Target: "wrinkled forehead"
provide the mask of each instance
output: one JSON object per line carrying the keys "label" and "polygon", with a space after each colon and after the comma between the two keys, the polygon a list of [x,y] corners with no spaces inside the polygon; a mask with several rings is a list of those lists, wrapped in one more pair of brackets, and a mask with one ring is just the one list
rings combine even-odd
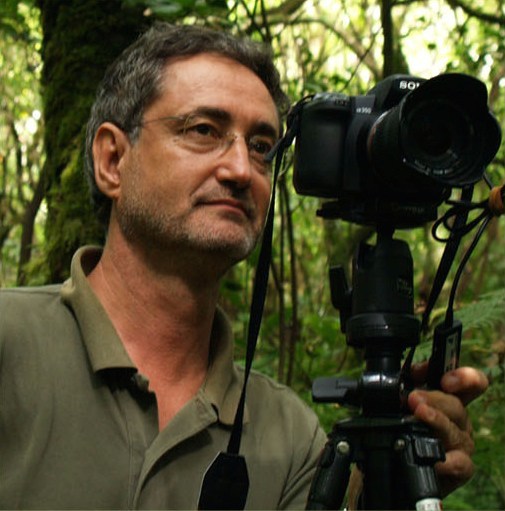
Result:
{"label": "wrinkled forehead", "polygon": [[216,53],[202,53],[191,56],[185,56],[169,59],[165,64],[158,89],[160,93],[153,103],[164,103],[165,107],[172,106],[172,113],[179,113],[203,107],[213,107],[247,116],[256,116],[255,121],[266,122],[272,124],[278,133],[280,129],[280,116],[273,97],[262,79],[252,70],[238,61]]}

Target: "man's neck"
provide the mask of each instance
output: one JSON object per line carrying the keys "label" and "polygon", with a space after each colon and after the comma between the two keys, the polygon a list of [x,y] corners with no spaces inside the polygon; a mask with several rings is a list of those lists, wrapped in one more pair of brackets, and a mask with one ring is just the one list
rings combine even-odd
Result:
{"label": "man's neck", "polygon": [[[187,275],[167,261],[162,273],[128,248],[112,248],[106,245],[100,261],[88,277],[90,284],[104,307],[128,353],[138,370],[149,378],[151,389],[157,394],[161,428],[198,389],[205,379],[209,358],[210,340],[220,279],[209,279],[205,282]],[[168,402],[165,397],[171,389],[170,394],[180,396],[178,400]]]}

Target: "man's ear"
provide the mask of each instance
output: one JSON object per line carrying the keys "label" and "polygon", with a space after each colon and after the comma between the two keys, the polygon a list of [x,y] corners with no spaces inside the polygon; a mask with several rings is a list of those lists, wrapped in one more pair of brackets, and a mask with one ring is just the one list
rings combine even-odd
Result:
{"label": "man's ear", "polygon": [[97,130],[93,143],[93,154],[95,178],[97,186],[101,192],[111,199],[117,198],[120,190],[121,180],[121,173],[124,163],[124,159],[131,147],[131,143],[127,135],[117,126],[109,122],[104,122]]}

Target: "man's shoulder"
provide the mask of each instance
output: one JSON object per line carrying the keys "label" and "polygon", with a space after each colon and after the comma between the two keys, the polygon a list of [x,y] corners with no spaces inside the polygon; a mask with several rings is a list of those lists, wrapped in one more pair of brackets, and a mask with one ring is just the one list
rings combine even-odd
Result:
{"label": "man's shoulder", "polygon": [[[288,386],[277,381],[276,379],[261,372],[253,369],[250,374],[250,383],[265,391],[274,393],[272,395],[282,394],[286,394],[290,396],[297,396],[295,392]],[[243,372],[243,368],[238,369]]]}
{"label": "man's shoulder", "polygon": [[[292,421],[294,417],[303,418],[311,423],[315,425],[318,421],[317,416],[308,403],[305,402],[295,390],[258,371],[252,370],[248,381],[247,396],[247,403],[250,410],[254,413],[255,408],[267,410],[272,414]],[[243,373],[243,368],[239,370]]]}
{"label": "man's shoulder", "polygon": [[66,307],[64,307],[60,295],[61,285],[58,284],[33,287],[6,288],[0,289],[0,335],[7,335],[8,333],[23,332],[39,328],[42,326],[46,327],[57,323],[59,318],[67,315]]}
{"label": "man's shoulder", "polygon": [[0,319],[8,319],[10,314],[12,314],[19,310],[25,313],[41,313],[36,308],[41,306],[45,303],[49,303],[60,300],[60,294],[61,284],[50,285],[34,287],[26,287],[4,288],[0,289]]}
{"label": "man's shoulder", "polygon": [[2,288],[0,290],[0,301],[6,305],[13,304],[19,305],[26,304],[36,301],[51,299],[60,294],[61,284],[51,284],[49,285],[31,287],[24,287]]}

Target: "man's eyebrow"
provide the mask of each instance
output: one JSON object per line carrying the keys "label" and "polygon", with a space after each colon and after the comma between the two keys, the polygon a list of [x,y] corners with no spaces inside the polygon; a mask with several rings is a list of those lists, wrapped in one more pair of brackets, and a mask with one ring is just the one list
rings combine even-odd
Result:
{"label": "man's eyebrow", "polygon": [[201,106],[192,111],[188,113],[189,116],[194,115],[202,116],[207,117],[214,120],[224,122],[231,123],[232,119],[232,115],[227,111],[220,108],[213,107]]}
{"label": "man's eyebrow", "polygon": [[270,137],[275,140],[279,138],[279,130],[274,127],[271,123],[259,121],[259,122],[255,123],[253,131],[258,135],[262,135]]}
{"label": "man's eyebrow", "polygon": [[[220,108],[204,106],[201,106],[190,112],[186,115],[196,115],[205,117],[227,124],[231,124],[233,120],[231,113],[226,110]],[[257,135],[262,135],[269,136],[275,139],[279,137],[278,129],[270,123],[265,121],[258,121],[253,124],[249,130],[250,133]]]}

